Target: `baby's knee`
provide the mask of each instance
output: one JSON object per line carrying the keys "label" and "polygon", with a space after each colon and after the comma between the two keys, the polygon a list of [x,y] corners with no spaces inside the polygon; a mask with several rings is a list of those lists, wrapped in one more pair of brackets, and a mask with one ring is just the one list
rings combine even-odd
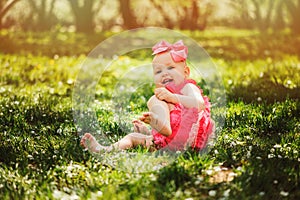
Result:
{"label": "baby's knee", "polygon": [[131,133],[129,134],[128,134],[123,138],[126,140],[132,142],[133,138],[133,134]]}
{"label": "baby's knee", "polygon": [[134,146],[134,140],[132,135],[131,134],[127,134],[129,135],[124,136],[120,142],[120,143],[127,148],[124,149],[131,148]]}
{"label": "baby's knee", "polygon": [[147,104],[148,108],[152,108],[152,107],[161,105],[162,106],[167,106],[167,103],[164,101],[160,100],[154,95],[148,100]]}

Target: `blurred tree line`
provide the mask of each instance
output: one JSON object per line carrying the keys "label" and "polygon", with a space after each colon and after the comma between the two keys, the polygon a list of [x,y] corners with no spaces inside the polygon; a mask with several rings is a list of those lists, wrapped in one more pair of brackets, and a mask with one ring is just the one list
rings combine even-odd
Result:
{"label": "blurred tree line", "polygon": [[97,31],[112,30],[121,30],[149,26],[155,26],[164,27],[172,29],[197,30],[204,30],[210,26],[218,26],[248,29],[257,29],[261,31],[266,31],[271,29],[276,31],[289,28],[295,33],[300,33],[300,0],[224,0],[220,1],[214,0],[188,0],[184,1],[180,0],[82,0],[0,0],[0,29],[11,28],[34,31],[46,31],[63,28],[65,29],[88,33]]}

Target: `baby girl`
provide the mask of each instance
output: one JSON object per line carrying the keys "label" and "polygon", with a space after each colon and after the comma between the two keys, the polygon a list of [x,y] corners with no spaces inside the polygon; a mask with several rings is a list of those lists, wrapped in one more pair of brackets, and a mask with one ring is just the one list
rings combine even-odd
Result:
{"label": "baby girl", "polygon": [[[181,40],[173,44],[163,41],[159,42],[152,48],[154,57],[152,62],[153,68],[153,75],[155,86],[154,95],[148,100],[147,104],[149,111],[142,114],[139,119],[133,121],[134,128],[134,132],[127,135],[115,143],[109,146],[101,146],[90,133],[85,133],[81,140],[80,144],[92,152],[97,153],[101,151],[122,150],[133,148],[140,145],[151,150],[163,148],[173,150],[181,150],[189,148],[200,150],[205,148],[209,137],[213,132],[214,124],[210,116],[210,104],[207,97],[203,95],[201,90],[194,80],[189,79],[190,69],[186,63],[188,50]],[[149,124],[152,130],[149,130],[145,124]]]}

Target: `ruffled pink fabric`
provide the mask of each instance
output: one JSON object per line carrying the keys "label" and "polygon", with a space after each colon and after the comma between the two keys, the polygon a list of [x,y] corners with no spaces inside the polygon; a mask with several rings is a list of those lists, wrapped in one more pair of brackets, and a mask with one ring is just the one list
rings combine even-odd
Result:
{"label": "ruffled pink fabric", "polygon": [[[186,108],[180,104],[175,104],[173,109],[170,113],[170,122],[172,131],[171,135],[167,137],[152,129],[152,133],[156,147],[159,149],[164,148],[172,150],[183,150],[190,147],[196,150],[200,150],[205,148],[208,138],[212,134],[214,125],[210,117],[210,103],[208,97],[204,96],[203,97],[206,106],[205,110],[198,112],[198,108]],[[181,89],[188,83],[196,84],[195,80],[189,79],[180,85],[176,85],[172,83],[166,86],[169,91],[173,93],[180,94]],[[202,95],[202,91],[199,87],[199,89]]]}
{"label": "ruffled pink fabric", "polygon": [[168,51],[169,51],[171,56],[174,61],[174,62],[178,62],[185,61],[187,57],[188,52],[188,48],[184,45],[182,40],[180,40],[173,44],[171,44],[163,40],[162,41],[158,43],[152,47],[153,55],[154,55]]}

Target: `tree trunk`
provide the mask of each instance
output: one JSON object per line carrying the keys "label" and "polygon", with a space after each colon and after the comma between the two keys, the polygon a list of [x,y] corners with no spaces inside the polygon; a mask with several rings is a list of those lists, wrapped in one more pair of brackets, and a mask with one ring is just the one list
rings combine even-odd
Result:
{"label": "tree trunk", "polygon": [[249,9],[248,8],[249,6],[247,2],[249,1],[241,0],[231,0],[228,2],[232,8],[236,11],[239,16],[236,20],[235,23],[236,23],[235,26],[239,28],[245,28],[250,29],[254,28],[254,24],[249,13]]}
{"label": "tree trunk", "polygon": [[[209,5],[208,3],[206,7],[204,6],[199,6],[199,5],[197,0],[190,0],[190,5],[183,8],[184,12],[183,18],[179,19],[180,29],[197,30],[201,30],[201,31],[205,29],[207,24],[207,20],[211,13],[209,9],[210,9]],[[202,11],[203,9],[203,13]]]}
{"label": "tree trunk", "polygon": [[150,1],[155,8],[160,12],[163,18],[165,26],[170,29],[174,28],[174,24],[173,21],[165,11],[160,3],[158,3],[154,0],[150,0]]}
{"label": "tree trunk", "polygon": [[125,29],[133,29],[139,27],[138,23],[137,22],[136,17],[133,11],[130,7],[130,0],[120,0],[120,10],[123,20],[123,25]]}
{"label": "tree trunk", "polygon": [[[43,31],[50,30],[56,22],[55,20],[56,20],[55,16],[53,13],[54,5],[56,0],[52,0],[50,3],[50,7],[48,8],[47,2],[44,0],[39,4],[38,5],[36,0],[28,0],[28,1],[30,4],[32,11],[31,17],[33,22],[34,23],[31,23],[29,28],[38,31]],[[33,21],[34,17],[35,15],[36,17],[35,21]]]}
{"label": "tree trunk", "polygon": [[273,10],[275,0],[270,0],[268,1],[268,5],[266,9],[266,16],[264,16],[262,15],[262,11],[260,3],[256,0],[252,0],[252,2],[255,8],[254,12],[255,12],[254,24],[256,24],[257,28],[261,31],[265,31],[269,28],[271,27],[271,17]]}
{"label": "tree trunk", "polygon": [[193,0],[192,5],[192,12],[190,24],[190,30],[197,30],[199,15],[199,8],[196,0]]}
{"label": "tree trunk", "polygon": [[300,25],[299,21],[300,17],[300,0],[285,0],[287,8],[288,9],[291,16],[291,27],[292,31],[296,34],[300,34]]}
{"label": "tree trunk", "polygon": [[266,25],[269,27],[271,27],[271,22],[272,14],[275,9],[274,10],[275,1],[273,0],[269,0],[268,4],[268,8],[267,13],[265,20],[264,20]]}
{"label": "tree trunk", "polygon": [[273,29],[277,30],[281,30],[285,28],[286,25],[284,19],[283,11],[285,0],[280,0],[280,1],[276,6],[275,19],[274,17]]}
{"label": "tree trunk", "polygon": [[179,20],[178,24],[179,22],[179,28],[182,30],[189,29],[190,23],[189,25],[191,18],[190,20],[189,9],[187,6],[184,6],[183,11],[184,9],[184,13],[182,17],[179,17],[178,22]]}
{"label": "tree trunk", "polygon": [[18,2],[20,0],[11,0],[11,1],[5,4],[6,3],[0,3],[0,29],[4,28],[3,27],[3,21],[2,21],[7,12],[14,6],[14,4]]}
{"label": "tree trunk", "polygon": [[93,20],[94,16],[93,5],[94,1],[92,0],[84,0],[82,6],[80,6],[78,0],[69,0],[75,19],[75,21],[76,31],[80,32],[89,33],[94,32],[95,25]]}

